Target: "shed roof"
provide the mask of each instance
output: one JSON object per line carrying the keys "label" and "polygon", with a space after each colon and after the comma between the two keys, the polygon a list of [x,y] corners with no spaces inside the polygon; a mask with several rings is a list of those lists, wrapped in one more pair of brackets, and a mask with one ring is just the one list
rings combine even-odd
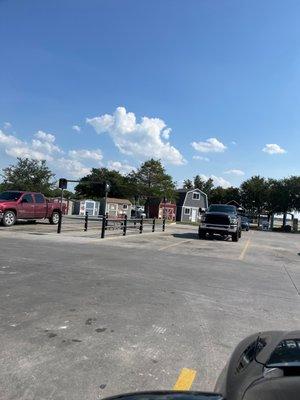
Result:
{"label": "shed roof", "polygon": [[243,209],[245,208],[236,201],[234,200],[230,200],[232,201],[228,201],[227,204],[229,205],[233,205],[237,207],[237,208],[241,208]]}
{"label": "shed roof", "polygon": [[107,203],[111,203],[122,204],[132,205],[133,204],[129,201],[131,200],[126,199],[116,198],[107,198]]}
{"label": "shed roof", "polygon": [[189,189],[180,188],[176,190],[178,191],[176,192],[181,193],[185,193],[197,191],[205,195],[206,196],[207,196],[205,192],[204,192],[200,189],[199,188],[195,188]]}

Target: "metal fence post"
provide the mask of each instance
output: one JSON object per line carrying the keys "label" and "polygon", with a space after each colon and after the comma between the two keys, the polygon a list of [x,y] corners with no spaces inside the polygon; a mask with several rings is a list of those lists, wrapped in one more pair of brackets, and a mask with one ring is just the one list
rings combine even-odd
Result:
{"label": "metal fence post", "polygon": [[166,219],[164,218],[163,220],[162,229],[163,233],[165,230],[165,225]]}
{"label": "metal fence post", "polygon": [[105,226],[109,225],[108,224],[108,213],[106,213],[105,216],[105,221],[106,219]]}
{"label": "metal fence post", "polygon": [[104,215],[103,214],[102,223],[101,238],[104,238],[105,237],[106,221],[106,216]]}
{"label": "metal fence post", "polygon": [[85,217],[84,231],[87,231],[88,229],[88,212],[86,212]]}
{"label": "metal fence post", "polygon": [[57,233],[59,234],[61,233],[62,219],[62,212],[60,212],[59,215],[59,219],[57,229]]}
{"label": "metal fence post", "polygon": [[142,234],[143,230],[143,216],[141,216],[140,225],[139,229],[139,233]]}
{"label": "metal fence post", "polygon": [[127,216],[126,213],[124,217],[123,230],[123,236],[126,236],[127,228]]}
{"label": "metal fence post", "polygon": [[154,217],[152,225],[152,232],[155,232],[155,222],[156,222]]}

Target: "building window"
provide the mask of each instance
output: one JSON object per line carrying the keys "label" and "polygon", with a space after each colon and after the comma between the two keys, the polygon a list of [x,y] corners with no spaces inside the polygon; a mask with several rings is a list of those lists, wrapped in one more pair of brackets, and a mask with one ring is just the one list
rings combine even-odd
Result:
{"label": "building window", "polygon": [[199,200],[200,198],[200,193],[195,193],[197,192],[193,193],[193,200]]}
{"label": "building window", "polygon": [[184,211],[185,216],[186,215],[190,215],[190,208],[185,208]]}
{"label": "building window", "polygon": [[123,209],[126,210],[128,209],[128,205],[127,204],[123,204]]}

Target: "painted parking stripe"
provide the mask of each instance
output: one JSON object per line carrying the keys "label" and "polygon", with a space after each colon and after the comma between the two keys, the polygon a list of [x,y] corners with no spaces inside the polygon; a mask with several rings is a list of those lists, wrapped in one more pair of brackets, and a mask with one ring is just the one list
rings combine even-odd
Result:
{"label": "painted parking stripe", "polygon": [[196,376],[196,371],[191,369],[185,368],[183,368],[180,373],[176,382],[173,388],[173,390],[189,390],[191,387]]}
{"label": "painted parking stripe", "polygon": [[251,240],[250,238],[249,238],[246,243],[239,257],[239,260],[243,260],[247,250],[250,244]]}
{"label": "painted parking stripe", "polygon": [[159,251],[167,249],[172,247],[179,246],[181,244],[191,242],[191,240],[182,240],[184,241],[177,242],[163,247],[158,249]]}

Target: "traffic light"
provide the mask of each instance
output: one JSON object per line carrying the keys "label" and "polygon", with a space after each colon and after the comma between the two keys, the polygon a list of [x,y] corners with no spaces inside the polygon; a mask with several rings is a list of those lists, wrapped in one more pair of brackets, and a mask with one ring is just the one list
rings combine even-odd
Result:
{"label": "traffic light", "polygon": [[59,188],[62,189],[67,189],[67,183],[68,183],[67,179],[63,178],[60,178],[59,181]]}

